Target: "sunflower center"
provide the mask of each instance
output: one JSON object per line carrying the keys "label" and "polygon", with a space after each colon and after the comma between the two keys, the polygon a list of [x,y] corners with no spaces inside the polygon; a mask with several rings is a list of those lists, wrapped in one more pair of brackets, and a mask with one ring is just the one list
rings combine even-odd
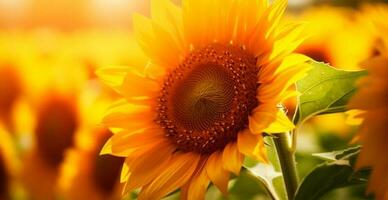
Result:
{"label": "sunflower center", "polygon": [[37,138],[37,146],[39,152],[48,163],[54,166],[58,166],[63,159],[65,150],[73,144],[73,137],[78,126],[78,121],[74,105],[64,99],[53,97],[43,106],[38,114],[37,125],[35,131]]}
{"label": "sunflower center", "polygon": [[258,70],[255,57],[249,54],[243,50],[229,45],[212,44],[193,52],[176,68],[169,73],[164,82],[161,95],[159,99],[157,122],[165,129],[167,137],[182,151],[193,151],[203,154],[207,154],[223,148],[231,141],[236,140],[238,132],[246,128],[248,123],[248,117],[253,108],[257,107],[256,91],[258,87],[257,78]]}
{"label": "sunflower center", "polygon": [[311,48],[307,48],[299,50],[298,52],[307,56],[308,56],[313,59],[317,61],[322,62],[333,64],[329,52],[323,47],[309,47]]}
{"label": "sunflower center", "polygon": [[0,67],[0,118],[8,116],[12,108],[12,105],[19,96],[21,92],[22,88],[20,82],[20,80],[17,74],[13,68],[15,66],[8,64],[5,65]]}
{"label": "sunflower center", "polygon": [[124,158],[108,155],[99,155],[99,151],[103,146],[104,144],[112,134],[109,130],[103,130],[103,136],[105,136],[101,138],[101,144],[99,148],[96,149],[99,150],[95,152],[95,167],[93,175],[95,182],[96,186],[100,189],[106,194],[109,194],[114,191],[116,184],[118,181],[120,176],[120,172],[122,168],[122,166],[124,162]]}
{"label": "sunflower center", "polygon": [[7,199],[6,197],[8,196],[7,193],[8,182],[8,178],[5,165],[5,162],[3,158],[2,154],[0,154],[0,199]]}
{"label": "sunflower center", "polygon": [[101,155],[96,158],[96,169],[95,173],[96,183],[98,187],[99,188],[104,192],[108,194],[112,192],[118,181],[120,176],[120,172],[124,161],[122,157],[117,157],[110,155]]}

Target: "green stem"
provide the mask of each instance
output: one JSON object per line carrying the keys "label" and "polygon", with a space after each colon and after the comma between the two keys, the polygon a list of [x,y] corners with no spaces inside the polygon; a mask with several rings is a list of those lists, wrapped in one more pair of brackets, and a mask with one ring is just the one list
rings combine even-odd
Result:
{"label": "green stem", "polygon": [[281,169],[283,176],[284,181],[287,192],[288,199],[290,200],[294,199],[294,196],[298,186],[298,176],[296,168],[296,163],[294,153],[291,146],[292,146],[291,137],[289,133],[282,133],[278,134],[274,134],[274,137],[272,138],[276,148],[276,153],[279,160]]}

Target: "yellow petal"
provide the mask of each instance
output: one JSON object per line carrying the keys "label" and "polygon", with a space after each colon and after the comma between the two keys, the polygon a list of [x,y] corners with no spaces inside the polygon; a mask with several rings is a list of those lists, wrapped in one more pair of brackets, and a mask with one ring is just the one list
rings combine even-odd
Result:
{"label": "yellow petal", "polygon": [[220,152],[214,152],[209,158],[207,162],[205,167],[206,167],[207,174],[210,179],[225,196],[228,192],[228,184],[230,173],[224,169],[223,170],[222,161],[222,153]]}
{"label": "yellow petal", "polygon": [[113,154],[112,149],[112,144],[111,139],[108,139],[106,143],[104,145],[101,151],[100,150],[100,155]]}
{"label": "yellow petal", "polygon": [[290,131],[294,129],[295,127],[295,126],[288,118],[285,113],[281,110],[279,110],[276,114],[276,120],[269,124],[269,126],[264,129],[263,132],[270,133],[282,133]]}
{"label": "yellow petal", "polygon": [[[247,0],[237,0],[234,1],[230,11],[230,21],[229,26],[233,31],[233,44],[240,46],[249,46],[246,42],[250,36],[257,33],[252,33],[259,24],[259,20],[262,14],[267,7],[267,1],[257,0],[245,1]],[[261,35],[256,37],[264,36],[265,35],[259,32],[258,33]]]}
{"label": "yellow petal", "polygon": [[176,152],[171,159],[169,165],[163,170],[159,176],[154,179],[151,183],[143,187],[139,194],[138,199],[141,200],[160,199],[167,194],[175,190],[185,184],[190,178],[193,174],[196,168],[200,158],[198,155],[190,153],[182,153]]}
{"label": "yellow petal", "polygon": [[267,158],[263,139],[261,135],[257,135],[253,134],[248,130],[244,130],[238,134],[238,138],[237,142],[238,146],[238,150],[243,154],[256,160],[262,161],[263,162],[267,162],[268,160]]}
{"label": "yellow petal", "polygon": [[175,67],[179,62],[179,55],[184,52],[179,52],[177,46],[172,40],[172,36],[165,30],[159,25],[153,22],[149,19],[143,16],[138,14],[133,14],[133,23],[135,35],[139,45],[150,59],[159,65],[167,68],[170,67]]}
{"label": "yellow petal", "polygon": [[128,154],[133,151],[143,147],[146,146],[154,144],[159,143],[164,140],[164,139],[163,135],[164,131],[154,127],[147,127],[144,129],[142,129],[138,131],[133,132],[123,131],[119,133],[113,135],[110,140],[112,153],[115,154]]}
{"label": "yellow petal", "polygon": [[365,113],[365,111],[359,110],[350,110],[346,112],[347,117],[346,120],[346,124],[351,125],[361,125],[364,119],[362,118],[364,117],[360,117]]}
{"label": "yellow petal", "polygon": [[205,8],[207,2],[204,0],[195,0],[197,1],[189,0],[183,0],[182,3],[183,13],[182,13],[185,37],[189,44],[195,47],[200,47],[210,43],[211,40],[208,34],[209,32],[208,20],[206,19],[208,12]]}
{"label": "yellow petal", "polygon": [[111,87],[117,91],[119,91],[119,89],[122,84],[127,73],[130,69],[128,66],[119,66],[115,67],[106,67],[98,69],[96,72],[97,75],[103,83]]}
{"label": "yellow petal", "polygon": [[170,163],[170,160],[174,149],[171,145],[161,144],[148,151],[141,156],[137,158],[132,159],[131,162],[128,166],[130,174],[125,185],[124,193],[125,193],[137,188],[141,187],[150,183],[165,170]]}
{"label": "yellow petal", "polygon": [[281,18],[287,6],[287,0],[276,0],[263,12],[259,21],[254,28],[254,32],[250,33],[250,37],[247,44],[247,49],[251,52],[256,56],[260,58],[264,57],[266,58],[258,60],[268,60],[267,57],[272,51],[274,41],[274,37],[271,36],[276,30],[279,24]]}
{"label": "yellow petal", "polygon": [[[292,53],[284,58],[280,66],[278,66],[276,71],[275,74],[279,73],[283,71],[288,68],[299,65],[308,61],[311,61],[311,58],[302,54],[294,53]],[[308,70],[312,68],[307,67]]]}
{"label": "yellow petal", "polygon": [[285,11],[287,7],[288,1],[286,0],[275,0],[269,8],[270,12],[268,16],[268,21],[270,25],[270,26],[267,31],[267,36],[273,32],[276,27],[278,27],[281,18],[282,18]]}
{"label": "yellow petal", "polygon": [[150,106],[138,105],[134,105],[128,104],[125,99],[121,99],[112,105],[110,109],[107,112],[106,116],[103,118],[102,123],[111,128],[120,128],[125,129],[128,131],[132,131],[140,129],[146,127],[151,124],[153,124],[154,114]]}
{"label": "yellow petal", "polygon": [[193,200],[204,199],[208,185],[209,185],[210,181],[207,175],[205,170],[203,169],[199,175],[193,178],[193,179],[190,185],[188,193],[188,200]]}
{"label": "yellow petal", "polygon": [[200,163],[197,168],[195,173],[187,185],[184,186],[181,190],[181,199],[184,200],[192,200],[205,199],[205,196],[207,188],[210,182],[205,169],[206,160],[202,160],[204,161],[200,161]]}
{"label": "yellow petal", "polygon": [[304,34],[305,25],[303,24],[296,24],[292,25],[291,26],[291,27],[287,26],[287,25],[281,28],[278,28],[284,33],[279,33],[276,37],[274,45],[273,50],[271,53],[270,59],[273,59],[277,57],[280,57],[288,55],[294,51],[303,41],[309,37],[308,35],[302,35],[302,33]]}
{"label": "yellow petal", "polygon": [[254,134],[262,134],[263,130],[276,120],[276,115],[278,111],[278,108],[276,103],[268,103],[264,104],[259,104],[259,106],[253,110],[251,116],[249,116],[249,127],[250,131]]}
{"label": "yellow petal", "polygon": [[[128,67],[111,67],[107,68],[102,68],[96,71],[97,74],[102,81],[107,85],[111,87],[118,93],[126,97],[127,101],[131,103],[138,104],[148,104],[153,101],[153,97],[157,97],[159,90],[159,86],[157,81],[146,77],[134,68]],[[133,85],[138,85],[138,87],[133,87]],[[154,72],[156,70],[154,66],[153,68]],[[145,65],[143,70],[146,70]],[[137,84],[141,82],[143,84]]]}
{"label": "yellow petal", "polygon": [[120,93],[126,98],[129,103],[135,103],[140,102],[143,100],[148,100],[156,98],[158,96],[160,89],[158,82],[155,81],[145,77],[144,75],[139,72],[135,70],[131,69],[127,73],[124,79],[120,88]]}
{"label": "yellow petal", "polygon": [[[259,87],[257,98],[262,102],[266,102],[275,101],[279,104],[281,99],[284,99],[284,93],[299,80],[305,76],[310,69],[307,64],[301,64],[292,66],[285,69],[274,76],[267,74],[268,77],[274,77],[270,82],[264,83]],[[259,76],[265,76],[264,73]]]}
{"label": "yellow petal", "polygon": [[238,150],[237,143],[229,143],[225,148],[223,152],[222,159],[223,164],[225,169],[226,170],[230,171],[237,175],[239,174],[242,164],[244,157]]}
{"label": "yellow petal", "polygon": [[183,34],[183,29],[182,10],[169,0],[152,0],[151,5],[151,16],[153,21],[161,26],[165,30],[170,33],[179,50],[183,52],[188,49]]}
{"label": "yellow petal", "polygon": [[[128,165],[126,164],[126,160],[123,165],[120,177],[120,183],[123,183],[127,181],[130,175],[130,171]],[[122,193],[125,193],[125,189],[124,192]]]}

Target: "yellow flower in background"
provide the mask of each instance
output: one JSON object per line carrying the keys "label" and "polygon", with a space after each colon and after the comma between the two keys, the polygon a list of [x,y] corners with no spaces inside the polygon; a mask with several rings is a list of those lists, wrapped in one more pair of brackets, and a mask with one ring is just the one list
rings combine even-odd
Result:
{"label": "yellow flower in background", "polygon": [[61,48],[64,43],[64,38],[49,32],[40,32],[26,37],[25,35],[22,40],[29,40],[24,46],[29,46],[34,51],[29,52],[29,58],[24,60],[25,68],[24,73],[29,75],[25,77],[26,87],[24,91],[24,98],[17,103],[16,108],[16,116],[14,116],[15,132],[17,142],[21,147],[21,166],[19,178],[30,199],[48,200],[57,198],[57,179],[60,165],[63,159],[65,150],[73,145],[73,137],[81,121],[80,111],[83,106],[80,93],[84,93],[83,89],[86,82],[86,77],[84,69],[75,65],[67,58],[65,49]]}
{"label": "yellow flower in background", "polygon": [[19,58],[22,56],[15,51],[16,48],[21,48],[20,43],[14,42],[11,36],[0,33],[0,41],[1,45],[0,50],[0,110],[0,124],[11,132],[13,128],[13,124],[12,120],[14,113],[15,105],[20,98],[22,97],[25,83],[24,82],[24,76],[22,62]]}
{"label": "yellow flower in background", "polygon": [[304,11],[299,15],[290,16],[290,18],[295,18],[306,21],[307,25],[303,33],[310,36],[296,51],[307,55],[315,60],[327,63],[335,67],[343,69],[360,69],[360,63],[371,56],[374,43],[374,38],[366,26],[362,21],[363,16],[359,15],[358,12],[351,9],[326,6],[319,7],[313,7]]}
{"label": "yellow flower in background", "polygon": [[[7,116],[7,123],[1,119],[0,126],[5,126],[13,136],[14,142],[20,146],[20,153],[15,158],[21,158],[20,169],[15,175],[24,188],[20,187],[16,188],[27,194],[29,199],[51,199],[71,196],[77,193],[82,197],[93,192],[88,198],[99,199],[105,199],[109,196],[116,200],[121,193],[119,183],[109,195],[110,180],[119,180],[114,178],[110,179],[110,175],[121,169],[122,163],[114,165],[119,169],[109,168],[112,162],[122,159],[111,156],[96,157],[108,136],[102,136],[96,127],[101,121],[101,117],[105,111],[112,96],[112,92],[96,81],[90,72],[107,63],[145,65],[146,61],[137,60],[131,61],[126,55],[142,58],[146,56],[140,50],[132,48],[133,40],[128,34],[112,32],[85,32],[63,33],[42,29],[28,32],[6,32],[0,33],[0,40],[3,44],[0,48],[0,62],[9,64],[0,66],[0,75],[5,76],[0,80],[1,98],[0,103],[6,102],[6,109],[12,100],[12,109]],[[86,166],[96,167],[96,170],[85,172],[86,176],[77,176],[63,169],[80,164],[71,162],[73,157],[79,157]],[[78,190],[69,191],[70,187],[64,187],[64,182],[76,181],[91,183],[83,188],[88,191]],[[91,59],[95,64],[92,70],[84,63],[84,59]],[[94,44],[103,43],[105,48],[98,50]],[[97,181],[87,180],[88,176],[95,176]],[[13,83],[14,73],[20,82]],[[20,92],[14,88],[19,85],[23,86]],[[119,48],[118,44],[129,46]],[[105,186],[102,182],[108,182]],[[80,170],[85,168],[80,166]]]}
{"label": "yellow flower in background", "polygon": [[[99,152],[106,140],[111,136],[111,132],[102,128],[95,128],[95,131],[88,130],[77,134],[76,146],[67,152],[65,161],[63,165],[60,180],[60,186],[66,199],[79,200],[87,199],[100,200],[117,200],[121,199],[122,186],[119,183],[120,172],[124,161],[122,158],[116,157],[109,155],[99,156]],[[82,140],[94,141],[90,144],[86,144]]]}
{"label": "yellow flower in background", "polygon": [[207,187],[210,181],[226,194],[230,173],[238,174],[245,155],[260,160],[266,160],[262,132],[275,133],[292,130],[294,126],[279,108],[278,103],[296,94],[291,87],[308,69],[301,64],[309,58],[291,52],[304,40],[299,35],[301,28],[298,24],[286,24],[279,22],[286,7],[287,1],[279,0],[267,5],[267,1],[184,0],[181,8],[166,0],[153,0],[151,7],[151,19],[138,15],[134,15],[134,28],[138,43],[148,57],[148,64],[102,69],[98,72],[102,80],[119,92],[124,98],[112,106],[103,121],[115,133],[103,148],[102,153],[125,157],[121,180],[126,183],[125,191],[141,188],[138,199],[159,199],[180,187],[182,199],[203,199]]}
{"label": "yellow flower in background", "polygon": [[[22,157],[22,162],[21,181],[29,194],[31,199],[53,199],[57,197],[56,184],[60,166],[64,158],[65,151],[73,145],[73,137],[80,123],[79,114],[76,105],[76,100],[74,96],[67,96],[54,91],[49,93],[45,96],[43,101],[38,104],[29,114],[32,121],[31,128],[28,132],[24,132],[20,139],[22,144],[26,143],[25,152]],[[26,110],[19,114],[26,115]],[[23,115],[22,120],[26,117]]]}
{"label": "yellow flower in background", "polygon": [[[327,6],[321,6],[317,7],[311,7],[299,14],[288,14],[289,19],[297,19],[306,21],[307,25],[302,34],[311,35],[304,43],[300,45],[296,51],[306,55],[317,61],[323,62],[327,63],[336,68],[347,70],[359,70],[362,66],[362,62],[369,58],[373,55],[376,38],[375,34],[370,27],[370,15],[375,12],[372,11],[367,14],[350,8]],[[345,123],[347,117],[345,113],[336,113],[328,115],[319,115],[311,119],[308,123],[313,125],[314,129],[321,133],[326,133],[334,134],[344,139],[349,139],[354,131],[352,127]],[[297,103],[295,99],[290,99],[284,103],[288,109],[291,117],[294,113],[293,109]]]}
{"label": "yellow flower in background", "polygon": [[[368,59],[377,56],[381,53],[382,49],[385,49],[385,39],[382,35],[382,32],[386,30],[381,30],[381,28],[385,25],[380,25],[376,26],[376,22],[378,24],[382,24],[381,19],[382,18],[386,17],[385,10],[387,6],[384,4],[371,4],[365,3],[360,9],[358,19],[362,25],[370,34],[372,39],[371,42],[372,46]],[[366,58],[364,61],[367,60]]]}
{"label": "yellow flower in background", "polygon": [[22,84],[18,72],[14,69],[17,68],[13,64],[9,63],[4,63],[4,61],[0,59],[0,78],[1,76],[0,83],[0,121],[8,126],[11,126],[12,112],[13,106],[14,104],[20,96],[22,91]]}
{"label": "yellow flower in background", "polygon": [[388,63],[388,23],[385,21],[388,16],[388,7],[384,6],[379,8],[375,8],[375,12],[379,13],[378,18],[372,18],[375,22],[377,32],[380,33],[382,44],[376,48],[376,56],[363,63],[369,73],[367,77],[362,79],[359,83],[359,90],[350,103],[350,107],[364,111],[359,116],[363,121],[358,132],[357,139],[363,145],[361,153],[358,160],[358,168],[365,167],[372,167],[372,174],[369,180],[369,191],[375,193],[378,200],[384,200],[388,199],[388,160],[384,153],[388,151],[387,140],[388,142],[388,130],[387,126],[388,122]]}
{"label": "yellow flower in background", "polygon": [[130,63],[133,62],[140,62],[145,59],[131,60],[128,55],[139,57],[145,57],[144,53],[138,48],[134,48],[136,42],[134,37],[128,37],[133,33],[124,31],[88,31],[86,32],[76,32],[68,36],[71,38],[72,43],[69,48],[72,57],[76,59],[79,64],[88,70],[89,76],[91,78],[96,78],[95,71],[99,68],[113,63],[117,65],[130,65],[134,64],[139,65],[143,65],[147,63]]}
{"label": "yellow flower in background", "polygon": [[[112,134],[110,131],[104,128],[95,126],[98,122],[93,120],[88,123],[83,123],[75,135],[75,145],[66,152],[66,156],[64,162],[61,167],[61,171],[59,181],[61,193],[65,199],[78,200],[88,199],[97,200],[117,200],[121,199],[122,186],[119,183],[120,172],[124,161],[123,158],[116,157],[109,155],[99,156],[99,152],[103,145]],[[86,112],[84,112],[85,118],[91,116],[101,116],[105,110],[108,103],[107,99],[98,99],[91,105],[87,106]]]}
{"label": "yellow flower in background", "polygon": [[[83,85],[79,85],[78,88],[67,89],[51,88],[50,86],[40,93],[35,91],[40,94],[30,100],[29,105],[20,104],[19,110],[20,118],[18,122],[20,142],[24,149],[20,178],[28,194],[31,199],[51,199],[67,197],[68,193],[61,186],[63,176],[67,176],[68,171],[63,171],[67,156],[78,143],[78,136],[88,132],[89,136],[86,138],[81,138],[81,144],[88,148],[96,142],[100,140],[97,132],[93,131],[101,119],[100,118],[106,108],[107,103],[100,103],[103,105],[95,106],[101,102],[109,101],[109,97],[102,96],[103,91],[94,84],[89,85],[87,81]],[[80,187],[71,194],[83,195],[89,191],[82,190],[87,188],[83,184],[83,188]],[[96,192],[94,195],[88,197],[88,199],[107,199],[99,197]],[[97,174],[109,175],[111,168],[104,168],[105,172]],[[79,165],[82,170],[82,163],[70,163],[75,167]],[[82,181],[87,181],[91,177],[84,176]],[[26,123],[26,115],[29,115],[29,123]],[[103,164],[113,164],[109,160]],[[68,73],[67,77],[72,81],[71,77]],[[59,86],[57,84],[50,82],[52,85]],[[81,158],[86,162],[86,157]],[[76,197],[69,199],[77,199],[77,195]]]}

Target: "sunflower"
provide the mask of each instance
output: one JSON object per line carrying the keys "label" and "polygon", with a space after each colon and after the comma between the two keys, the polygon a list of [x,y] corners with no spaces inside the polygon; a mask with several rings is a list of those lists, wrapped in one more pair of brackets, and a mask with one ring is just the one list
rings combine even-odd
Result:
{"label": "sunflower", "polygon": [[388,121],[388,82],[386,78],[388,75],[388,25],[385,20],[388,15],[388,7],[384,6],[374,10],[379,13],[378,18],[372,19],[376,21],[376,28],[381,36],[381,43],[376,49],[376,56],[366,61],[364,65],[369,72],[368,76],[359,81],[359,90],[350,103],[350,108],[359,109],[358,118],[363,120],[356,138],[363,146],[357,162],[357,168],[366,167],[372,167],[372,173],[369,182],[369,186],[368,190],[376,194],[376,198],[380,200],[384,200],[388,199],[388,159],[381,155],[388,151],[386,143],[388,139],[387,131],[388,131],[387,125]]}
{"label": "sunflower", "polygon": [[102,119],[89,116],[101,116],[107,107],[109,100],[106,98],[99,98],[89,105],[83,107],[82,115],[84,119],[80,127],[75,136],[75,145],[67,151],[64,162],[61,166],[61,171],[59,181],[61,192],[66,199],[79,200],[87,199],[100,200],[109,199],[111,200],[120,199],[122,186],[119,183],[120,172],[123,162],[123,158],[116,157],[109,155],[99,156],[99,152],[105,142],[113,134],[105,128],[95,126]]}
{"label": "sunflower", "polygon": [[[127,37],[131,34],[129,32],[101,31],[88,31],[84,32],[79,32],[69,36],[74,42],[71,46],[72,57],[76,58],[77,62],[88,70],[90,78],[96,78],[95,69],[96,71],[99,67],[114,63],[122,65],[127,65],[131,64],[128,55],[139,57],[144,57],[145,55],[137,48],[133,48],[135,41],[134,37]],[[101,44],[105,48],[99,48]],[[144,59],[140,59],[136,61],[140,61]]]}
{"label": "sunflower", "polygon": [[[375,41],[375,34],[368,28],[367,15],[348,8],[344,8],[329,6],[320,6],[316,7],[312,7],[304,11],[300,14],[290,14],[286,17],[293,19],[305,20],[308,24],[304,30],[303,34],[307,34],[312,35],[306,41],[297,48],[296,52],[306,55],[317,61],[327,63],[336,68],[348,70],[360,70],[362,62],[373,54],[373,48]],[[316,116],[308,121],[312,128],[322,133],[332,133],[346,140],[351,139],[353,132],[353,128],[344,122],[347,118],[345,113],[336,113]],[[289,116],[293,116],[295,111],[293,109],[297,103],[296,99],[290,99],[283,103],[288,109]]]}
{"label": "sunflower", "polygon": [[65,150],[73,145],[73,138],[81,122],[80,109],[83,105],[80,95],[86,81],[86,73],[75,65],[67,58],[66,53],[59,50],[61,45],[64,41],[62,37],[48,32],[42,32],[26,36],[30,42],[25,45],[31,47],[30,58],[26,63],[26,80],[25,97],[17,103],[16,107],[15,126],[15,134],[18,142],[21,148],[21,166],[19,178],[30,199],[38,199],[42,200],[54,199],[58,197],[57,186],[57,182],[60,166],[64,158]]}
{"label": "sunflower", "polygon": [[[66,157],[61,169],[60,186],[65,198],[75,200],[88,199],[99,200],[108,199],[112,200],[117,199],[117,200],[121,199],[121,186],[119,182],[120,171],[123,163],[123,159],[109,155],[99,156],[99,150],[111,134],[107,129],[101,128],[95,128],[95,131],[90,131],[78,133],[77,136],[76,147],[72,148],[66,153]],[[85,140],[89,140],[86,144]]]}
{"label": "sunflower", "polygon": [[13,145],[12,139],[10,134],[4,127],[0,126],[0,136],[2,140],[0,143],[0,199],[7,199],[11,198],[12,194],[12,191],[13,179],[17,169],[17,160],[15,154],[15,149]]}
{"label": "sunflower", "polygon": [[0,63],[0,77],[2,77],[0,81],[0,121],[1,121],[9,126],[10,126],[11,122],[10,123],[12,113],[12,109],[14,104],[17,100],[22,92],[22,88],[20,79],[18,73],[16,72],[14,68],[16,68],[13,64],[7,63],[1,63],[1,60]]}
{"label": "sunflower", "polygon": [[14,51],[15,47],[20,47],[18,41],[15,41],[15,38],[7,38],[5,34],[0,33],[0,42],[2,45],[0,48],[0,106],[0,124],[4,125],[11,133],[13,128],[13,124],[12,120],[16,103],[20,99],[23,94],[24,84],[23,79],[23,75],[22,62],[15,57],[20,57],[19,53]]}
{"label": "sunflower", "polygon": [[4,160],[2,155],[0,155],[0,198],[3,199],[7,199],[9,195],[8,194],[8,175],[5,166]]}
{"label": "sunflower", "polygon": [[[56,196],[56,183],[60,165],[64,158],[64,151],[73,145],[73,137],[78,127],[79,121],[79,117],[74,103],[74,99],[64,95],[53,92],[46,96],[44,101],[29,114],[33,120],[30,132],[31,135],[20,137],[22,145],[25,139],[31,139],[32,143],[25,148],[22,161],[21,178],[23,184],[32,199],[54,199]],[[27,113],[24,111],[21,115]],[[34,173],[30,174],[32,170]]]}
{"label": "sunflower", "polygon": [[301,27],[298,23],[287,24],[280,21],[287,5],[287,0],[278,0],[270,4],[263,0],[250,1],[214,0],[184,0],[181,8],[167,0],[154,0],[151,4],[151,19],[135,14],[133,18],[134,30],[138,44],[147,56],[147,65],[106,68],[98,71],[99,76],[124,97],[113,104],[103,119],[103,123],[115,133],[106,143],[101,153],[126,157],[121,176],[122,181],[125,182],[125,192],[140,188],[138,199],[159,199],[180,188],[182,199],[203,199],[207,187],[211,181],[226,195],[230,173],[239,174],[245,155],[255,159],[265,161],[264,145],[262,132],[275,133],[290,131],[295,127],[279,108],[279,103],[297,93],[290,87],[309,69],[302,64],[309,58],[292,52],[304,39],[300,37]]}
{"label": "sunflower", "polygon": [[368,30],[364,21],[364,16],[351,9],[325,6],[321,6],[308,9],[298,16],[291,16],[289,17],[309,21],[303,33],[312,35],[295,51],[307,55],[317,61],[328,63],[333,66],[345,69],[360,69],[360,63],[371,55],[374,37]]}

